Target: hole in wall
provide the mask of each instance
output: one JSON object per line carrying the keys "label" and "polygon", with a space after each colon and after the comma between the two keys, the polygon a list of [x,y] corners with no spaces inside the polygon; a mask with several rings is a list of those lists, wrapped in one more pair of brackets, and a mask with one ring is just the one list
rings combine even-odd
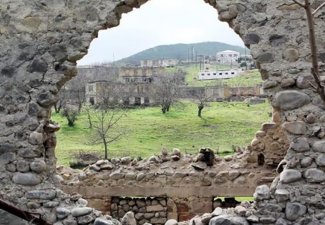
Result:
{"label": "hole in wall", "polygon": [[[147,157],[164,149],[178,148],[185,152],[196,153],[200,147],[207,145],[221,155],[230,154],[234,152],[233,146],[245,147],[249,143],[262,122],[268,120],[266,113],[270,111],[268,103],[261,105],[250,104],[249,110],[242,102],[245,98],[259,96],[265,97],[259,85],[261,81],[259,73],[254,71],[248,77],[236,80],[227,80],[227,91],[223,90],[221,80],[198,80],[199,71],[208,69],[215,70],[220,67],[222,72],[209,72],[210,76],[220,74],[233,75],[223,69],[235,66],[239,67],[249,56],[249,50],[242,47],[238,55],[229,50],[220,55],[220,59],[216,58],[218,50],[214,50],[211,56],[202,55],[194,44],[186,46],[181,52],[185,57],[177,59],[180,65],[173,65],[174,61],[169,59],[170,64],[161,61],[159,68],[152,68],[154,64],[146,65],[147,71],[141,67],[141,60],[131,66],[132,61],[120,63],[124,69],[118,68],[120,59],[132,53],[143,50],[142,43],[150,42],[146,47],[163,44],[170,44],[180,42],[192,43],[206,40],[219,41],[234,40],[231,44],[243,46],[242,40],[224,23],[218,22],[216,10],[199,1],[172,1],[164,2],[157,0],[146,4],[138,10],[123,16],[120,26],[109,30],[99,32],[99,38],[93,41],[89,50],[89,54],[79,62],[79,75],[69,82],[61,92],[62,98],[69,96],[67,100],[63,100],[63,104],[75,104],[81,111],[75,127],[65,127],[65,119],[54,113],[53,119],[64,126],[58,134],[59,143],[56,149],[60,164],[68,165],[70,154],[91,151],[100,152],[103,147],[99,144],[95,145],[89,145],[87,139],[90,135],[87,112],[83,109],[81,105],[96,105],[97,101],[96,96],[90,94],[96,92],[96,86],[112,82],[111,78],[121,73],[130,75],[122,77],[124,83],[134,85],[137,95],[131,96],[119,96],[115,98],[109,98],[108,102],[120,102],[123,106],[136,107],[127,110],[132,113],[127,117],[124,127],[129,127],[132,122],[137,123],[137,127],[132,127],[128,135],[119,142],[111,143],[109,147],[110,157],[121,156],[138,156],[137,149],[141,150],[141,157]],[[186,70],[187,66],[196,72],[186,76],[183,83],[184,93],[181,98],[186,100],[178,101],[166,115],[160,115],[159,105],[152,110],[148,108],[138,108],[135,106],[155,106],[151,96],[138,96],[139,92],[143,94],[153,81],[152,77],[141,76],[141,73],[158,74],[178,70]],[[193,92],[194,88],[202,89],[209,99],[204,105],[203,115],[200,119],[196,116],[197,106],[197,99],[185,97]],[[202,18],[201,14],[196,17],[190,14],[189,18],[179,17],[180,6],[184,12],[192,12],[203,7],[209,8],[209,13],[203,13],[208,17]],[[92,57],[91,54],[95,45],[100,45],[101,50]],[[144,14],[145,20],[137,22],[132,15],[137,16]],[[241,54],[246,56],[237,63],[232,57],[237,57]],[[214,33],[212,27],[219,27],[223,32]],[[175,11],[178,19],[172,19],[169,15]],[[149,4],[153,4],[159,11],[153,12]],[[118,45],[122,45],[119,51],[111,48]],[[112,40],[117,38],[123,40],[116,44]],[[156,40],[155,44],[149,41],[148,36]],[[122,50],[130,50],[132,45],[132,51],[122,54]],[[148,26],[152,29],[149,32],[143,29]],[[105,47],[110,45],[111,49],[104,51]],[[252,79],[252,88],[247,87]],[[147,21],[153,20],[151,27]],[[241,85],[245,86],[244,90],[239,89]],[[251,120],[254,114],[259,116]],[[110,56],[103,60],[103,55]],[[135,117],[143,117],[137,121]],[[196,25],[187,27],[190,23]],[[212,88],[205,88],[211,84]],[[192,127],[188,122],[194,123]],[[198,25],[203,30],[198,30]],[[251,110],[252,115],[247,114]],[[63,140],[70,135],[69,139]],[[160,65],[166,63],[165,67]],[[142,109],[144,114],[140,115]],[[165,11],[162,6],[166,6]],[[147,11],[145,7],[150,7]],[[213,20],[214,24],[209,24]],[[118,31],[120,27],[123,31]],[[172,39],[173,35],[177,39]],[[77,87],[75,91],[72,87]],[[108,36],[111,32],[112,36]],[[146,134],[145,130],[149,130]]]}
{"label": "hole in wall", "polygon": [[[248,145],[263,122],[269,119],[268,114],[271,110],[265,95],[261,90],[261,81],[259,72],[255,70],[250,74],[236,80],[234,75],[238,75],[239,71],[234,72],[233,67],[240,67],[243,62],[238,59],[234,60],[238,55],[228,51],[220,55],[223,59],[218,59],[216,50],[211,57],[199,56],[192,45],[185,47],[185,58],[178,58],[170,64],[160,59],[147,60],[143,59],[136,62],[120,60],[116,51],[110,51],[111,60],[93,65],[84,65],[79,67],[79,75],[72,81],[79,85],[83,83],[80,93],[83,93],[84,105],[96,105],[101,102],[97,97],[96,90],[103,90],[108,91],[117,87],[121,87],[115,96],[109,96],[104,100],[109,104],[113,102],[121,107],[127,106],[129,120],[125,121],[125,126],[138,135],[133,139],[129,136],[125,137],[126,145],[113,143],[109,144],[109,158],[125,156],[121,159],[110,159],[109,164],[129,166],[135,161],[129,157],[140,156],[136,162],[141,162],[141,158],[164,151],[170,150],[174,147],[179,148],[185,153],[196,153],[201,146],[209,145],[219,157],[235,153],[241,154],[245,151],[244,146]],[[172,77],[177,71],[184,76],[181,80],[181,86],[177,86],[178,89],[184,88],[184,92],[179,101],[170,108],[160,110],[160,106],[151,101],[151,96],[142,96],[141,93],[146,92],[146,88],[154,84],[157,77],[159,82],[163,83],[163,80],[159,80],[159,75],[165,73]],[[197,182],[205,186],[225,185],[222,190],[225,195],[232,190],[239,192],[241,191],[233,187],[251,181],[237,172],[242,168],[235,164],[235,166],[226,168],[233,171],[224,171],[220,174],[210,171],[199,177]],[[79,117],[85,121],[72,128],[65,128],[61,130],[71,134],[77,129],[86,130],[90,128],[89,115],[89,107]],[[252,152],[264,151],[268,146],[264,145],[262,136],[267,136],[268,130],[263,130],[264,134],[256,136],[256,140],[249,145]],[[211,99],[201,104],[206,108],[203,115],[196,116],[196,108],[202,106],[196,102],[191,102],[197,93],[203,93]],[[186,218],[193,213],[187,204],[177,203],[176,208],[178,219]],[[253,170],[260,166],[262,159],[253,154],[251,158],[243,158],[243,162],[251,163],[248,167]],[[211,166],[210,157],[203,154],[203,165],[191,165],[195,172],[202,171]],[[122,215],[134,200],[128,197],[123,199],[116,197],[115,203],[126,202],[125,210],[110,212],[118,217]],[[232,198],[225,198],[222,207],[233,206],[239,202]],[[191,176],[187,173],[177,175],[183,177],[187,186],[182,187],[184,190],[190,186]],[[131,85],[136,95],[124,95],[125,89]],[[167,33],[171,36],[175,34],[184,33],[179,30],[171,33],[172,26],[167,25]],[[159,155],[158,159],[150,157],[151,162],[155,163],[166,160]],[[167,161],[180,160],[180,155],[174,154]],[[273,158],[266,155],[263,160],[273,164]],[[253,190],[258,183],[255,179],[249,188]],[[225,164],[231,164],[231,157],[225,157]],[[96,164],[93,169],[100,171],[102,164]],[[90,134],[90,130],[81,138],[75,137],[79,141]],[[244,62],[244,70],[248,68],[245,53]],[[235,141],[238,136],[245,140],[241,143]],[[157,139],[161,140],[158,145],[150,146]],[[229,143],[226,147],[219,143],[223,140]],[[271,174],[265,182],[269,182],[274,179]],[[163,27],[156,24],[155,30],[159,30]],[[185,110],[192,110],[193,115],[187,114]],[[149,37],[152,32],[141,32]],[[110,209],[119,209],[119,205],[117,204]],[[191,70],[195,70],[195,74],[187,75]],[[71,150],[76,151],[76,146],[72,144]],[[121,178],[119,185],[126,185]],[[155,52],[161,49],[157,47],[151,51]],[[96,150],[103,147],[99,145],[95,145]],[[67,84],[66,90],[74,85]],[[137,180],[140,174],[133,174]],[[131,45],[124,43],[124,47],[127,48]],[[114,79],[118,79],[120,83],[114,83]],[[88,145],[86,151],[93,150]],[[186,193],[193,193],[191,189],[186,191]],[[204,179],[207,174],[212,178]],[[149,105],[151,107],[140,108],[145,105]],[[89,77],[82,81],[82,76]],[[228,79],[224,82],[218,78]],[[131,35],[120,35],[124,38]],[[255,178],[254,172],[249,175]],[[208,198],[211,205],[211,194]],[[180,123],[172,119],[180,119]],[[143,22],[134,27],[147,23]],[[203,77],[210,77],[207,79],[200,79]],[[194,120],[195,127],[191,125]],[[189,4],[187,0],[184,6]],[[123,19],[120,26],[123,27]],[[249,50],[243,48],[243,52]],[[249,82],[253,79],[253,85]],[[183,136],[177,136],[180,132]],[[184,141],[181,145],[178,141]],[[176,182],[168,184],[172,186]],[[117,175],[123,177],[122,173]],[[227,53],[230,59],[226,58]],[[251,98],[246,102],[242,101]],[[68,144],[63,147],[68,148]],[[130,40],[135,41],[134,37]],[[263,169],[258,168],[259,172]],[[135,122],[135,126],[131,125]],[[185,128],[182,132],[181,128]]]}

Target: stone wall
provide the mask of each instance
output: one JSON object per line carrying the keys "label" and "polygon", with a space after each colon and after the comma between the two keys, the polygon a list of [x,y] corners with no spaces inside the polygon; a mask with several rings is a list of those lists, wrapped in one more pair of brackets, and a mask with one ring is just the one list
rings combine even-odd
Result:
{"label": "stone wall", "polygon": [[145,223],[150,223],[154,225],[163,225],[167,220],[168,216],[167,199],[162,197],[158,198],[150,197],[138,198],[140,197],[112,197],[111,200],[112,204],[110,205],[111,210],[110,214],[115,218],[122,219],[126,212],[130,211],[134,212],[135,217],[137,224],[142,225]]}
{"label": "stone wall", "polygon": [[[56,174],[55,146],[56,140],[54,133],[58,128],[50,122],[51,108],[57,99],[58,93],[63,84],[76,74],[76,61],[86,54],[91,41],[96,37],[99,30],[117,26],[123,13],[130,12],[134,8],[144,4],[147,0],[61,0],[35,1],[3,0],[0,9],[0,74],[0,187],[0,197],[18,207],[36,214],[50,223],[65,224],[92,224],[96,218],[95,224],[109,224],[110,217],[101,217],[101,213],[85,206],[87,202],[78,195],[67,195],[57,188],[60,179]],[[263,186],[256,189],[256,211],[254,219],[249,220],[251,224],[325,224],[324,203],[325,193],[323,187],[325,181],[324,162],[325,131],[324,104],[312,88],[310,48],[308,41],[308,29],[304,10],[290,0],[276,0],[272,1],[258,0],[247,1],[231,0],[204,0],[219,11],[219,19],[228,23],[250,49],[264,80],[263,86],[273,105],[279,112],[279,117],[290,144],[288,151],[278,170],[281,174],[275,179],[271,187]],[[315,27],[319,53],[318,58],[322,75],[324,75],[325,51],[324,7],[315,17]],[[313,1],[314,8],[323,1]],[[214,224],[224,218],[215,217]],[[247,221],[236,216],[236,220]],[[210,191],[214,189],[212,183]]]}

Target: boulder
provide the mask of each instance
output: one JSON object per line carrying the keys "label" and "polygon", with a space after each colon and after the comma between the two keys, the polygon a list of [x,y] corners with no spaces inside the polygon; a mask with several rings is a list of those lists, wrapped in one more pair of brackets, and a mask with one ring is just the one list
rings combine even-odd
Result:
{"label": "boulder", "polygon": [[310,103],[311,100],[309,96],[306,94],[305,93],[293,90],[288,90],[286,91],[282,91],[277,93],[274,98],[272,104],[275,108],[278,108],[282,110],[291,110],[299,108],[305,105]]}
{"label": "boulder", "polygon": [[321,170],[314,168],[310,168],[312,169],[307,169],[304,173],[304,177],[306,178],[308,182],[313,183],[319,183],[325,181],[325,173]]}
{"label": "boulder", "polygon": [[254,198],[258,201],[268,199],[270,198],[270,190],[268,186],[266,185],[262,185],[257,187],[254,193]]}
{"label": "boulder", "polygon": [[137,223],[135,219],[134,214],[134,213],[130,211],[126,213],[121,220],[121,224],[124,225],[137,225]]}
{"label": "boulder", "polygon": [[13,177],[13,181],[14,183],[29,186],[33,186],[37,185],[41,183],[41,180],[39,176],[35,174],[31,173],[21,173],[17,172],[19,173],[15,173]]}
{"label": "boulder", "polygon": [[71,216],[78,217],[82,216],[87,215],[93,212],[93,208],[87,207],[79,207],[72,209],[71,213],[73,215]]}

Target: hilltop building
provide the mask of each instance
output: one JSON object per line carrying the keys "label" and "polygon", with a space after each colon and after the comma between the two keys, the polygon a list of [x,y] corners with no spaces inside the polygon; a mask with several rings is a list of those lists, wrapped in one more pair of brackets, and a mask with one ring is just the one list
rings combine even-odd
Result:
{"label": "hilltop building", "polygon": [[158,59],[154,60],[141,60],[140,62],[140,66],[143,67],[172,67],[176,66],[179,62],[179,60],[175,59]]}
{"label": "hilltop building", "polygon": [[229,50],[225,50],[225,51],[218,52],[216,55],[216,61],[221,64],[232,64],[237,63],[238,58],[240,57],[240,53],[236,51]]}

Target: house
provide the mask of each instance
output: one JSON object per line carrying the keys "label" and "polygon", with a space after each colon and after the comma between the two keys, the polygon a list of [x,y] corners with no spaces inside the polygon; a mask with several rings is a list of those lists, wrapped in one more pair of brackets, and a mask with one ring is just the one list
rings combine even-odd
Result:
{"label": "house", "polygon": [[140,66],[143,67],[173,67],[175,66],[180,62],[176,59],[157,59],[155,60],[141,60],[140,62]]}
{"label": "house", "polygon": [[221,64],[233,64],[237,63],[238,58],[240,57],[240,53],[236,51],[229,50],[225,50],[225,51],[218,52],[216,55],[216,61]]}

